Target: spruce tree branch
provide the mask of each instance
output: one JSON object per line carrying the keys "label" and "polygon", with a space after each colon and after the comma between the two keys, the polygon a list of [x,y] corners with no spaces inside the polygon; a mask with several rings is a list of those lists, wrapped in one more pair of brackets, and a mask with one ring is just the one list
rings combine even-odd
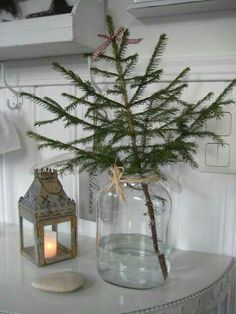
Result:
{"label": "spruce tree branch", "polygon": [[[139,100],[135,101],[134,102],[130,101],[130,107],[140,105],[143,103],[150,102],[148,101],[154,100],[158,100],[160,96],[163,100],[164,96],[168,97],[173,96],[171,93],[175,93],[177,91],[178,93],[182,91],[180,90],[188,86],[186,83],[183,84],[176,88],[170,89],[173,87],[177,84],[181,82],[179,81],[184,78],[184,76],[191,70],[188,68],[186,68],[165,88],[161,89],[149,96]],[[178,99],[172,99],[172,101],[176,100]]]}
{"label": "spruce tree branch", "polygon": [[147,76],[154,70],[155,70],[157,65],[158,65],[160,60],[159,58],[163,53],[167,43],[167,36],[164,32],[163,34],[161,34],[158,41],[156,47],[155,45],[154,51],[151,57],[147,67],[145,73]]}
{"label": "spruce tree branch", "polygon": [[202,127],[206,122],[208,120],[214,118],[218,118],[216,119],[222,118],[224,114],[221,106],[222,104],[217,100],[214,102],[209,106],[204,108],[199,111],[197,118],[193,121],[189,127],[192,129],[196,128],[198,129]]}
{"label": "spruce tree branch", "polygon": [[120,58],[122,59],[120,61],[123,65],[123,63],[127,63],[126,64],[133,60],[139,61],[138,60],[139,56],[138,53],[133,53],[135,54],[130,55],[127,57]]}
{"label": "spruce tree branch", "polygon": [[39,145],[39,149],[46,148],[51,148],[59,150],[67,150],[72,152],[77,153],[81,151],[79,148],[72,146],[69,144],[47,137],[44,136],[32,131],[28,131],[27,134],[28,136],[36,141],[42,143],[40,144]]}
{"label": "spruce tree branch", "polygon": [[96,75],[98,75],[109,78],[113,78],[117,79],[118,75],[117,74],[106,70],[102,70],[98,68],[94,67],[91,67],[90,70]]}
{"label": "spruce tree branch", "polygon": [[90,95],[95,93],[95,90],[93,86],[90,82],[86,81],[83,81],[80,76],[75,74],[72,70],[68,70],[59,64],[55,62],[53,63],[52,64],[53,68],[59,72],[60,72],[66,77],[70,79],[72,83],[86,93],[90,94]]}
{"label": "spruce tree branch", "polygon": [[130,60],[126,62],[126,65],[124,70],[124,74],[125,82],[129,83],[127,82],[129,81],[125,81],[128,80],[127,77],[130,73],[132,73],[135,68],[136,64],[137,66],[138,58],[138,54],[135,54]]}
{"label": "spruce tree branch", "polygon": [[[160,77],[163,72],[163,70],[161,69],[159,70],[157,70],[151,73],[146,78],[146,82],[144,83],[148,85],[154,82],[158,82],[160,79]],[[131,83],[131,88],[134,88],[140,85],[140,84],[144,78],[144,76],[134,76],[126,79],[126,83]]]}
{"label": "spruce tree branch", "polygon": [[[58,120],[62,120],[66,123],[65,124],[66,127],[70,125],[82,125],[85,127],[89,127],[94,130],[95,126],[75,116],[70,114],[59,105],[59,104],[52,100],[48,97],[41,98],[27,93],[22,93],[23,96],[28,98],[32,100],[34,102],[42,106],[49,111],[56,115],[55,121]],[[40,122],[36,122],[36,125],[43,125],[43,121],[38,121]],[[45,120],[45,124],[50,123],[51,120]]]}
{"label": "spruce tree branch", "polygon": [[[23,96],[31,100],[35,103],[40,105],[52,113],[57,116],[56,119],[61,119],[65,118],[66,114],[65,110],[57,103],[48,97],[41,98],[37,96],[27,93],[22,93],[22,97]],[[69,116],[71,115],[67,114],[69,118]],[[72,118],[74,118],[73,115]],[[42,120],[41,123],[42,125]]]}
{"label": "spruce tree branch", "polygon": [[[112,40],[112,49],[115,60],[115,64],[117,73],[119,77],[118,80],[119,86],[119,90],[121,93],[122,101],[123,99],[124,109],[122,110],[126,111],[127,115],[127,119],[128,125],[129,136],[131,140],[133,149],[134,157],[138,165],[140,165],[140,162],[138,153],[136,150],[136,137],[134,128],[133,123],[133,117],[129,107],[130,107],[127,90],[125,81],[124,72],[122,66],[121,57],[122,57],[119,53],[119,46],[116,41],[115,39],[113,42]],[[108,32],[111,37],[114,33],[114,26],[111,17],[108,16],[107,18]],[[126,50],[125,49],[125,42],[127,42],[128,38],[128,32],[124,32],[122,37],[123,47],[122,49]]]}
{"label": "spruce tree branch", "polygon": [[187,84],[184,83],[179,86],[172,89],[170,89],[170,84],[165,88],[161,89],[146,97],[133,102],[130,101],[130,107],[138,106],[142,104],[149,103],[150,101],[157,100],[164,100],[166,99],[173,102],[175,101],[179,101],[180,100],[176,97],[182,94],[183,89],[187,87]]}
{"label": "spruce tree branch", "polygon": [[[137,84],[137,85],[141,83],[144,78],[144,75],[136,75],[136,76],[128,78],[127,81],[132,80],[138,83]],[[158,77],[157,78],[163,73],[163,71],[161,68],[160,70],[156,70],[156,71],[151,73],[150,75],[146,76],[147,79],[152,78]],[[131,85],[131,87],[136,87],[132,85]]]}
{"label": "spruce tree branch", "polygon": [[[197,108],[205,102],[210,100],[214,94],[211,92],[210,92],[196,103],[197,104],[191,104],[184,102],[183,104],[186,108],[182,113],[178,113],[180,112],[180,110],[176,108],[176,111],[174,107],[172,112],[172,110],[170,109],[166,112],[170,117],[171,118],[172,114],[174,114],[174,118],[173,119],[169,119],[168,121],[160,126],[159,129],[161,131],[171,125],[176,124],[178,120],[185,120],[194,119],[194,117],[199,115],[199,111],[196,111]],[[151,113],[154,115],[155,115],[155,111]]]}
{"label": "spruce tree branch", "polygon": [[163,52],[164,49],[166,45],[167,39],[167,38],[166,34],[162,34],[159,38],[158,42],[150,59],[145,72],[144,76],[136,90],[130,101],[131,104],[136,101],[140,96],[145,88],[147,84],[146,82],[148,77],[151,72],[156,70],[156,66],[158,65],[159,59],[159,58]]}
{"label": "spruce tree branch", "polygon": [[[150,117],[149,115],[146,115],[145,118],[142,130],[144,132],[142,132],[143,134],[141,135],[141,139],[142,153],[145,154],[146,146],[147,146],[148,132],[149,127]],[[152,107],[153,103],[152,101],[151,101],[148,106],[147,111],[151,112],[150,111]]]}
{"label": "spruce tree branch", "polygon": [[130,36],[129,29],[128,31],[127,27],[123,33],[121,41],[119,46],[118,53],[118,57],[120,61],[124,56],[127,49],[129,36]]}
{"label": "spruce tree branch", "polygon": [[40,105],[44,107],[48,110],[54,113],[54,109],[56,113],[58,109],[61,110],[62,108],[59,104],[54,101],[53,102],[53,103],[48,100],[51,98],[47,97],[41,98],[33,94],[27,93],[28,92],[23,92],[22,91],[21,96],[26,98],[34,102],[35,103]]}
{"label": "spruce tree branch", "polygon": [[122,107],[122,103],[121,105],[120,103],[111,101],[110,103],[108,100],[108,98],[100,97],[100,96],[94,99],[96,99],[96,101],[90,101],[88,100],[86,95],[82,97],[78,98],[75,96],[67,93],[63,93],[62,96],[66,97],[73,102],[64,109],[67,111],[74,109],[77,105],[77,104],[84,105],[90,108],[88,109],[91,110],[97,110],[106,108],[113,109],[117,109]]}
{"label": "spruce tree branch", "polygon": [[[81,149],[75,146],[71,145],[71,142],[67,143],[56,140],[43,136],[32,131],[27,131],[27,135],[38,142],[40,142],[39,147],[39,149],[49,148],[58,150],[62,151],[67,150],[65,151],[70,151],[74,153],[76,157],[74,159],[74,164],[78,165],[81,163],[86,162],[90,160],[96,162],[95,164],[100,165],[104,165],[106,169],[107,168],[112,164],[111,161],[113,161],[114,163],[113,151],[110,150],[110,155],[108,156],[104,156],[104,151],[109,150],[109,146],[103,147],[101,152],[88,151],[83,149]],[[106,159],[106,161],[103,160]]]}
{"label": "spruce tree branch", "polygon": [[99,55],[100,60],[106,61],[112,63],[116,62],[115,61],[114,57],[102,54]]}
{"label": "spruce tree branch", "polygon": [[[236,85],[236,79],[233,80],[233,81],[228,84],[228,85],[218,97],[217,97],[215,102],[218,103],[218,102],[222,103],[224,99],[224,97],[228,96],[229,94],[233,89]],[[234,103],[236,103],[235,101]]]}
{"label": "spruce tree branch", "polygon": [[62,118],[58,117],[57,118],[51,119],[50,120],[46,120],[36,121],[34,124],[34,126],[42,126],[47,124],[51,124],[52,123],[60,120]]}
{"label": "spruce tree branch", "polygon": [[[114,57],[106,55],[101,53],[99,56],[99,59],[102,60],[106,61],[107,62],[113,63],[115,61],[114,58]],[[92,57],[93,55],[93,53],[84,53],[84,57]]]}
{"label": "spruce tree branch", "polygon": [[186,68],[182,71],[180,73],[167,87],[167,90],[169,90],[177,84],[186,77],[186,75],[190,72],[190,68],[188,67]]}
{"label": "spruce tree branch", "polygon": [[107,95],[108,94],[115,95],[121,95],[122,92],[118,89],[110,89],[106,90]]}
{"label": "spruce tree branch", "polygon": [[[87,90],[86,94],[88,95],[88,93],[91,97],[95,97],[98,100],[109,108],[120,108],[124,106],[120,103],[116,101],[98,93],[93,89],[93,90],[89,92]],[[84,100],[85,101],[84,104],[87,105],[95,106],[95,104],[90,102],[87,99],[86,101]],[[67,93],[63,93],[64,96],[68,97],[68,94]],[[69,97],[73,99],[73,95],[70,95]],[[81,102],[83,99],[84,98],[81,98]],[[76,97],[75,95],[74,97]]]}

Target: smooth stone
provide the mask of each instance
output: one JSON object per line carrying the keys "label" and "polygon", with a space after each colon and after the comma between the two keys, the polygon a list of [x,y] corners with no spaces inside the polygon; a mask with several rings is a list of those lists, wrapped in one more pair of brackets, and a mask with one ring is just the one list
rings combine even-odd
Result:
{"label": "smooth stone", "polygon": [[67,271],[61,271],[63,272],[58,272],[49,274],[45,276],[38,278],[34,281],[32,282],[32,286],[37,289],[49,292],[61,293],[70,292],[76,290],[81,287],[84,283],[84,279],[83,275],[77,272]]}

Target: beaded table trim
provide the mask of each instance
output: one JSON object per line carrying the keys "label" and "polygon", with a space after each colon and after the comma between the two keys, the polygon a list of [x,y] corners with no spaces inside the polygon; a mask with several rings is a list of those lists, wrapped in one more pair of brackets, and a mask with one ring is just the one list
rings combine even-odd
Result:
{"label": "beaded table trim", "polygon": [[165,304],[140,310],[137,310],[129,312],[124,312],[120,314],[147,314],[151,313],[160,314],[167,314],[169,313],[164,310],[167,310],[179,305],[180,305],[179,314],[185,314],[184,306],[182,306],[182,302],[183,303],[189,302],[197,298],[199,298],[197,303],[196,304],[196,308],[193,308],[193,313],[200,313],[196,311],[198,310],[198,306],[199,308],[201,301],[200,299],[204,294],[207,298],[207,293],[213,292],[213,291],[217,293],[211,293],[211,295],[208,301],[208,304],[210,304],[212,300],[212,299],[217,300],[219,292],[226,290],[232,281],[233,276],[229,273],[233,272],[233,270],[235,263],[233,257],[230,264],[228,267],[222,275],[210,285],[207,287],[197,292],[183,298],[176,300],[170,302]]}

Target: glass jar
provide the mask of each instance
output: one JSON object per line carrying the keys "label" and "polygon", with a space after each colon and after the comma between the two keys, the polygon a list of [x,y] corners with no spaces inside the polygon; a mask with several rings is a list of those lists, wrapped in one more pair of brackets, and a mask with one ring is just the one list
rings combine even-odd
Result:
{"label": "glass jar", "polygon": [[[125,287],[140,289],[148,289],[158,286],[162,284],[170,269],[170,223],[171,199],[168,193],[159,182],[148,184],[141,182],[127,183],[120,183],[125,194],[126,202],[120,200],[118,195],[113,186],[108,192],[105,188],[100,192],[98,197],[97,210],[97,271],[104,280],[113,284]],[[166,276],[163,271],[163,260],[166,273]]]}

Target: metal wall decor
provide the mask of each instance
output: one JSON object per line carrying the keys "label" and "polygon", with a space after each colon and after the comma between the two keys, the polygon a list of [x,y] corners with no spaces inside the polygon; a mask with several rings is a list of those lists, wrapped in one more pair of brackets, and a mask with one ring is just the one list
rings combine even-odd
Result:
{"label": "metal wall decor", "polygon": [[[20,247],[21,253],[32,261],[38,266],[43,266],[63,260],[75,257],[77,254],[77,223],[75,202],[66,195],[60,182],[56,171],[51,169],[41,170],[36,169],[34,175],[34,180],[25,195],[26,196],[20,198],[18,203],[19,207],[20,233]],[[25,219],[33,225],[33,244],[26,246],[27,232],[23,222]],[[69,226],[69,232],[66,233],[64,229],[65,225]]]}

